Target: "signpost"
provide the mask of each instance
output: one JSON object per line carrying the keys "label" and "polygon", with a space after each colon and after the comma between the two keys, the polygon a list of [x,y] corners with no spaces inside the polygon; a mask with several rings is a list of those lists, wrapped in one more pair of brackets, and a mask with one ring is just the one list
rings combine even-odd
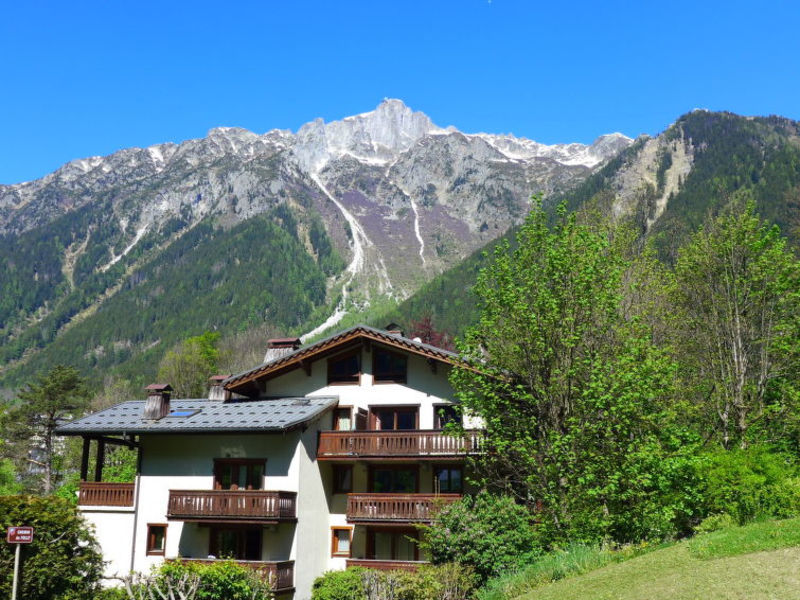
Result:
{"label": "signpost", "polygon": [[18,583],[20,555],[21,545],[32,543],[33,539],[34,531],[33,527],[25,526],[10,526],[7,530],[7,542],[11,544],[16,544],[15,555],[14,571],[11,600],[16,600]]}

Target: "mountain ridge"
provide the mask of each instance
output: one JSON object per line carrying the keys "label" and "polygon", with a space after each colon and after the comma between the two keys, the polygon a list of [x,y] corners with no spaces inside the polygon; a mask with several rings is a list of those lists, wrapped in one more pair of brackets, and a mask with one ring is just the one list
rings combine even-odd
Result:
{"label": "mountain ridge", "polygon": [[[83,354],[73,361],[85,367],[107,368],[149,349],[174,343],[177,332],[159,336],[155,325],[168,318],[165,306],[179,306],[173,296],[183,283],[184,273],[160,262],[166,252],[186,236],[202,245],[222,244],[229,232],[242,244],[252,243],[253,227],[237,228],[262,215],[278,226],[270,235],[283,231],[279,260],[294,261],[303,252],[312,261],[303,267],[307,281],[325,279],[325,293],[298,294],[298,302],[305,308],[292,317],[284,308],[285,300],[273,294],[252,304],[232,293],[239,310],[213,310],[186,324],[185,336],[207,329],[252,327],[275,314],[283,315],[273,326],[309,337],[337,324],[344,315],[406,298],[424,282],[525,218],[531,192],[553,193],[571,188],[632,141],[619,133],[599,137],[594,145],[568,144],[548,146],[513,136],[465,133],[435,125],[424,113],[413,111],[399,100],[385,100],[373,111],[327,123],[317,118],[294,132],[274,129],[262,135],[237,127],[214,127],[205,138],[124,149],[107,156],[75,159],[40,180],[0,187],[0,293],[0,369],[19,373],[46,361],[51,345],[66,337]],[[204,277],[191,253],[180,255],[192,277],[223,288],[240,279],[241,247],[226,241],[232,255],[213,262],[209,249],[196,254],[215,273]],[[114,327],[109,321],[135,297],[152,330]],[[141,293],[167,269],[175,284],[162,283],[145,295]],[[108,346],[127,349],[116,359],[109,359]],[[263,269],[265,256],[252,263]],[[189,235],[202,225],[202,236]]]}

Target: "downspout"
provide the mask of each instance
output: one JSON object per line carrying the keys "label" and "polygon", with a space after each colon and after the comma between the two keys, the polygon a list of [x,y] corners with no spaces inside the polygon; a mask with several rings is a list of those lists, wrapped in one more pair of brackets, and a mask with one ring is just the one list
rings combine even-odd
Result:
{"label": "downspout", "polygon": [[131,552],[130,567],[129,573],[134,571],[136,538],[138,519],[138,513],[140,489],[141,477],[142,455],[141,437],[140,436],[137,452],[137,465],[135,485],[134,512]]}

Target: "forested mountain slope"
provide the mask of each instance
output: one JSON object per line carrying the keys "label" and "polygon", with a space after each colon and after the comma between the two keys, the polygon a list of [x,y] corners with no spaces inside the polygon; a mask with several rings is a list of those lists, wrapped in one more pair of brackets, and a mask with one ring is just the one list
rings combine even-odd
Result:
{"label": "forested mountain slope", "polygon": [[328,123],[313,120],[294,133],[277,129],[261,135],[237,128],[214,128],[206,138],[119,151],[113,155],[75,160],[40,180],[0,187],[0,385],[16,386],[35,371],[59,361],[102,372],[128,364],[150,373],[165,350],[179,340],[211,329],[226,334],[265,324],[284,333],[312,335],[350,315],[409,297],[420,285],[519,222],[528,211],[531,192],[555,193],[571,188],[632,142],[620,133],[601,137],[593,144],[544,145],[508,135],[470,134],[439,127],[398,100],[386,100],[374,111]]}
{"label": "forested mountain slope", "polygon": [[[565,201],[570,209],[589,210],[632,222],[643,237],[652,240],[664,260],[673,261],[679,246],[711,216],[732,202],[753,200],[762,217],[777,225],[795,248],[800,244],[800,123],[780,117],[744,117],[728,113],[696,110],[681,117],[663,133],[655,137],[642,136],[570,192],[547,195],[544,202],[549,208]],[[429,313],[436,327],[458,335],[476,318],[477,300],[469,291],[483,262],[483,250],[479,250],[457,266],[436,277],[391,312],[376,318],[376,322],[388,318],[409,323]],[[513,229],[503,237],[513,239]]]}

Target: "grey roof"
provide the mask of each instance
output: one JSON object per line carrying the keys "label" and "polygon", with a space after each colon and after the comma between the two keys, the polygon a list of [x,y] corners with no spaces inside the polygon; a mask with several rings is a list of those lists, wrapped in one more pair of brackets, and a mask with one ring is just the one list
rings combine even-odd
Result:
{"label": "grey roof", "polygon": [[338,396],[310,396],[251,401],[227,402],[217,402],[204,399],[185,399],[171,400],[170,412],[181,411],[192,413],[188,416],[167,416],[158,420],[143,419],[143,412],[146,401],[140,400],[124,402],[58,427],[55,433],[63,435],[98,434],[185,433],[279,432],[298,426],[314,418],[338,402]]}

